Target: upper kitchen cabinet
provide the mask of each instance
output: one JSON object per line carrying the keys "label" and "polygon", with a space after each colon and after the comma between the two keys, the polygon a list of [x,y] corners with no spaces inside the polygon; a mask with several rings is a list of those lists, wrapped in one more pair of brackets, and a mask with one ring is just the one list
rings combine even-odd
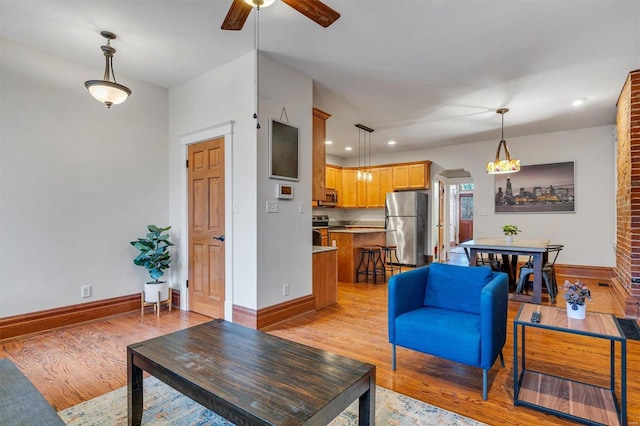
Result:
{"label": "upper kitchen cabinet", "polygon": [[324,200],[325,196],[325,157],[326,121],[331,115],[317,108],[313,108],[313,140],[312,169],[312,200]]}
{"label": "upper kitchen cabinet", "polygon": [[354,169],[342,169],[342,186],[341,190],[339,194],[339,202],[343,208],[355,208],[359,207],[357,197],[357,171]]}
{"label": "upper kitchen cabinet", "polygon": [[393,166],[393,182],[394,190],[403,190],[426,189],[430,189],[430,161],[423,161],[425,162],[409,163]]}
{"label": "upper kitchen cabinet", "polygon": [[393,167],[389,166],[379,167],[379,172],[380,180],[378,197],[379,195],[378,205],[384,208],[386,200],[386,194],[394,191],[393,178]]}
{"label": "upper kitchen cabinet", "polygon": [[327,165],[325,169],[325,188],[339,191],[341,189],[338,183],[338,176],[341,172],[341,169],[328,165]]}

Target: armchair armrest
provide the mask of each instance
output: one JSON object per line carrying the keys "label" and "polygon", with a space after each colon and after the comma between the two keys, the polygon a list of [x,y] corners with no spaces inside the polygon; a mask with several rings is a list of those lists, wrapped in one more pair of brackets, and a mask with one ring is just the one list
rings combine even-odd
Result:
{"label": "armchair armrest", "polygon": [[506,341],[507,306],[508,304],[508,278],[507,274],[500,272],[493,272],[493,278],[483,289],[481,293],[481,315],[480,326],[482,347],[481,348],[480,367],[484,369],[490,368]]}
{"label": "armchair armrest", "polygon": [[423,267],[391,276],[388,283],[388,314],[389,342],[395,342],[395,318],[404,313],[423,307],[429,270],[429,266]]}

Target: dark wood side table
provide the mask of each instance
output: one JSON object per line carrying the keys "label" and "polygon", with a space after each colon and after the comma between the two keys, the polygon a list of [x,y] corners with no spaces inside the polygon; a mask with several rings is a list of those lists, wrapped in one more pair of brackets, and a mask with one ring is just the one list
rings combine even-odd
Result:
{"label": "dark wood side table", "polygon": [[[559,308],[523,303],[514,321],[514,404],[533,408],[586,424],[595,425],[626,425],[626,338],[613,315],[586,311],[588,316],[583,320],[568,319],[565,308]],[[568,333],[608,340],[610,344],[610,384],[608,388],[584,383],[529,369],[526,365],[525,334],[529,327],[564,333]],[[615,353],[616,341],[620,346],[620,396],[616,395],[616,357]],[[531,321],[533,311],[539,311],[541,315],[539,324]],[[589,368],[589,365],[580,364],[581,368]],[[552,360],[549,364],[549,370],[553,369]],[[569,353],[567,357],[574,356]]]}

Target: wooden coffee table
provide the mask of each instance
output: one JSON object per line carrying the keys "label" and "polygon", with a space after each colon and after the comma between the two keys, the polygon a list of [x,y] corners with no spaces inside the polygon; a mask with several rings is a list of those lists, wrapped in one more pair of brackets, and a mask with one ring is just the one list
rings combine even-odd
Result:
{"label": "wooden coffee table", "polygon": [[128,370],[128,425],[140,425],[143,412],[143,370],[149,373],[209,409],[237,424],[248,425],[326,425],[354,401],[359,398],[359,425],[375,425],[375,366],[293,342],[222,320],[215,320],[210,322],[132,345],[127,346]]}

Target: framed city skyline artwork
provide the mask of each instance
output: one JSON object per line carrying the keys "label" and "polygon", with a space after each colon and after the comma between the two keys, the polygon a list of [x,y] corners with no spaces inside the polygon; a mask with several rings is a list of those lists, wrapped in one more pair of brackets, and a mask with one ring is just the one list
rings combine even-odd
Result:
{"label": "framed city skyline artwork", "polygon": [[495,175],[494,187],[495,213],[575,213],[575,162],[562,162],[545,164],[522,166],[520,172]]}

